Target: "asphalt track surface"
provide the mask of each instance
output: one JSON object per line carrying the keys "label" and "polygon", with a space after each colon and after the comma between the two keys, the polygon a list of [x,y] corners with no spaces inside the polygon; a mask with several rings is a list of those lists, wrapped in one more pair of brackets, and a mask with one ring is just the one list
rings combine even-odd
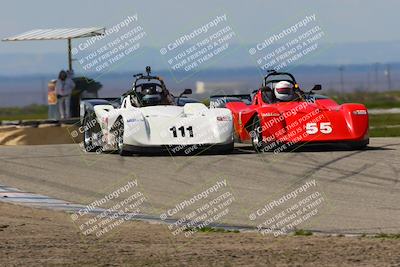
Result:
{"label": "asphalt track surface", "polygon": [[[323,202],[318,205],[318,212],[296,227],[329,233],[400,233],[400,163],[400,138],[372,138],[368,149],[360,151],[350,151],[326,148],[309,148],[291,152],[255,154],[249,145],[237,145],[233,154],[225,155],[173,156],[167,155],[122,157],[116,154],[95,154],[82,152],[78,145],[8,146],[0,146],[0,184],[15,187],[25,191],[45,195],[75,203],[87,204],[101,198],[132,180],[137,178],[140,190],[147,198],[143,212],[157,216],[174,207],[185,199],[189,199],[220,181],[226,179],[228,186],[222,192],[230,192],[236,200],[229,206],[229,213],[217,222],[229,225],[241,225],[253,228],[275,214],[269,211],[252,221],[248,216],[255,213],[273,200],[277,200],[308,182],[315,180],[317,186],[309,188],[294,199],[288,200],[275,210],[296,202],[314,192],[318,192],[323,198]],[[198,201],[194,206],[205,202]]]}

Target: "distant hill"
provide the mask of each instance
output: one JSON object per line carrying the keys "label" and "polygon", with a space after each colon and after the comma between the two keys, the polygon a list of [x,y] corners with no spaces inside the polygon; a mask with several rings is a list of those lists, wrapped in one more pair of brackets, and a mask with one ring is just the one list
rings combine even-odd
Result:
{"label": "distant hill", "polygon": [[[394,62],[400,62],[400,41],[393,41],[391,42],[351,43],[343,44],[321,44],[314,55],[307,56],[299,63],[303,65],[333,65],[366,64]],[[66,50],[59,53],[49,53],[27,54],[22,51],[17,54],[0,54],[0,75],[15,75],[44,74],[53,73],[63,68],[66,68],[67,62]],[[121,72],[142,70],[143,66],[152,65],[154,70],[160,70],[168,68],[165,58],[160,55],[159,48],[153,47],[140,48],[140,53],[129,58],[124,64],[119,65],[113,72]],[[212,63],[212,68],[232,68],[249,67],[255,65],[254,59],[250,57],[248,51],[250,47],[254,47],[254,45],[249,45],[231,44],[229,53],[224,58]],[[273,45],[269,48],[272,50],[278,47]]]}
{"label": "distant hill", "polygon": [[[294,73],[298,81],[303,88],[310,88],[317,83],[322,84],[324,90],[342,91],[339,66],[343,64],[343,91],[382,91],[390,89],[400,89],[400,42],[378,42],[376,43],[360,43],[333,45],[325,45],[317,56],[307,57],[296,65],[290,66],[287,70]],[[117,96],[129,89],[133,80],[132,74],[143,71],[145,66],[149,65],[153,67],[153,72],[163,76],[172,92],[177,93],[184,88],[191,88],[195,89],[197,81],[203,81],[206,91],[206,95],[217,92],[248,92],[256,88],[260,85],[265,72],[260,70],[248,53],[249,46],[236,45],[229,54],[189,77],[185,73],[177,72],[171,73],[165,60],[160,54],[157,48],[145,47],[139,55],[130,58],[116,68],[100,77],[94,73],[81,73],[75,68],[77,76],[84,74],[89,77],[97,79],[104,85],[100,92],[100,96]],[[0,54],[0,106],[28,105],[34,103],[41,104],[46,102],[47,82],[56,77],[60,69],[66,68],[66,54],[22,54]],[[390,84],[385,72],[388,65],[390,66]]]}

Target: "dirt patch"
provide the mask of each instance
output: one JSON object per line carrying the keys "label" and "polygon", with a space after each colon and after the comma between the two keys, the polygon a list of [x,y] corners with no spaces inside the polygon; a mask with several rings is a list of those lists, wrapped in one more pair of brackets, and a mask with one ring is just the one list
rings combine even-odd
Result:
{"label": "dirt patch", "polygon": [[396,266],[400,263],[400,240],[387,238],[310,236],[283,236],[279,237],[265,236],[255,233],[198,233],[189,238],[172,236],[165,225],[159,225],[142,222],[126,222],[109,234],[100,238],[93,236],[83,236],[72,222],[69,215],[63,212],[35,209],[0,202],[1,219],[0,224],[0,252],[1,264],[21,266],[42,265],[86,265],[115,266],[119,265],[140,266],[180,266],[184,265],[197,266],[298,266]]}
{"label": "dirt patch", "polygon": [[73,125],[41,125],[38,127],[4,126],[0,128],[0,145],[36,145],[59,144],[72,144],[79,141],[83,139],[82,138],[81,134],[75,138],[71,138],[70,132],[78,129],[78,127]]}

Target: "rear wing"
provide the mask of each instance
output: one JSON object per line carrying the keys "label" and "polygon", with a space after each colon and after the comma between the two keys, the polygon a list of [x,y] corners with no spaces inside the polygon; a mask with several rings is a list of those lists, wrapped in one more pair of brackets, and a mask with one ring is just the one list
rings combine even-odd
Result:
{"label": "rear wing", "polygon": [[226,94],[224,95],[214,95],[210,96],[210,108],[225,108],[226,104],[232,102],[242,102],[246,104],[250,104],[252,101],[252,95],[250,94]]}

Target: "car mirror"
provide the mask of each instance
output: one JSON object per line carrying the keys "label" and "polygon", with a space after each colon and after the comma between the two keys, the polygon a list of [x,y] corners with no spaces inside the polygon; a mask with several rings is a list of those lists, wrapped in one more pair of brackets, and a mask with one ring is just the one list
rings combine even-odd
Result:
{"label": "car mirror", "polygon": [[185,89],[179,96],[177,99],[177,102],[179,106],[179,104],[180,99],[183,95],[188,94],[192,94],[192,89]]}
{"label": "car mirror", "polygon": [[315,84],[311,91],[315,91],[322,90],[322,88],[321,84]]}
{"label": "car mirror", "polygon": [[181,95],[193,94],[192,93],[192,89],[185,89],[182,93]]}

